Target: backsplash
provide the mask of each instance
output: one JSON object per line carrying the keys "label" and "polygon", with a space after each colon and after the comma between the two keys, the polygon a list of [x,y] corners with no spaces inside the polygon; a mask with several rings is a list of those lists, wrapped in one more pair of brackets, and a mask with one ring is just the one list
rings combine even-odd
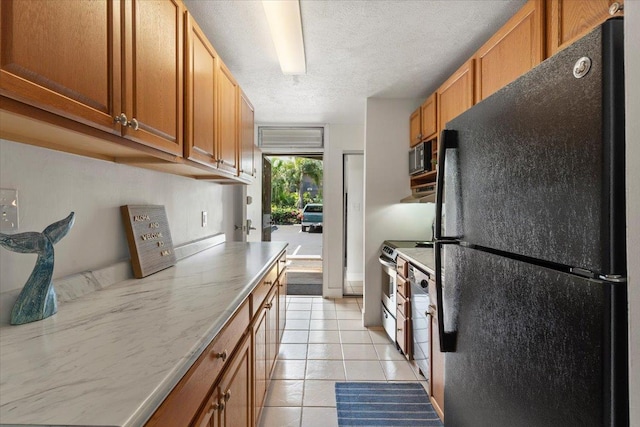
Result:
{"label": "backsplash", "polygon": [[[225,233],[230,241],[234,223],[241,223],[242,215],[235,204],[227,202],[235,199],[244,189],[240,186],[226,186],[132,167],[115,163],[87,158],[0,139],[0,187],[17,189],[19,194],[19,228],[16,232],[41,231],[54,219],[63,217],[71,211],[76,211],[76,223],[68,235],[56,245],[54,279],[104,267],[130,258],[119,206],[127,204],[156,204],[165,206],[174,242],[178,245],[220,233]],[[4,292],[22,288],[34,265],[36,257],[0,250],[0,298]],[[208,211],[207,227],[201,227],[201,211]]]}

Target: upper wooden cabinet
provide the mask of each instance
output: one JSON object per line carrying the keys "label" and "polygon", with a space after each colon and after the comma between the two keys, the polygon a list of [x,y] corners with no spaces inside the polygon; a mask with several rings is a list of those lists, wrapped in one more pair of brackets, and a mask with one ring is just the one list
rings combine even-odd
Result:
{"label": "upper wooden cabinet", "polygon": [[222,61],[219,61],[217,77],[217,95],[218,121],[217,125],[218,129],[217,136],[219,155],[219,168],[234,174],[238,173],[238,97],[239,87],[235,79]]}
{"label": "upper wooden cabinet", "polygon": [[410,145],[411,147],[417,144],[421,141],[422,137],[421,132],[421,110],[419,106],[410,116]]}
{"label": "upper wooden cabinet", "polygon": [[2,46],[0,57],[0,94],[111,133],[120,134],[122,128],[113,119],[122,112],[121,97],[121,18],[119,1],[98,0],[89,2],[79,2],[75,0],[41,1],[21,0],[1,0],[0,5],[0,34]]}
{"label": "upper wooden cabinet", "polygon": [[125,76],[124,93],[125,113],[130,122],[129,126],[123,126],[123,136],[170,153],[182,156],[183,146],[183,37],[184,5],[178,0],[125,0],[124,16],[125,24],[124,62]]}
{"label": "upper wooden cabinet", "polygon": [[421,135],[423,140],[431,139],[437,136],[437,95],[434,93],[425,100],[420,109],[421,113]]}
{"label": "upper wooden cabinet", "polygon": [[255,176],[254,155],[254,108],[242,90],[239,91],[240,117],[239,123],[240,157],[240,173],[247,176]]}
{"label": "upper wooden cabinet", "polygon": [[185,19],[186,70],[185,75],[186,88],[185,97],[185,147],[184,154],[186,158],[210,166],[217,167],[216,132],[217,127],[216,114],[216,80],[219,57],[194,19],[187,13]]}
{"label": "upper wooden cabinet", "polygon": [[183,126],[182,122],[183,88],[183,21],[184,7],[179,0],[131,0],[115,1],[99,0],[90,2],[10,0],[2,2],[0,12],[2,19],[1,89],[3,95],[105,131],[122,135],[126,138],[175,155],[182,155]]}
{"label": "upper wooden cabinet", "polygon": [[474,105],[474,60],[471,59],[464,64],[437,90],[438,120],[438,129],[442,130],[450,120],[454,118]]}
{"label": "upper wooden cabinet", "polygon": [[[610,17],[609,9],[613,3],[623,4],[625,0],[547,0],[547,56],[551,56],[577,39],[589,32],[595,27]],[[614,16],[622,16],[622,11],[618,11]]]}
{"label": "upper wooden cabinet", "polygon": [[530,0],[497,32],[479,49],[474,57],[476,70],[475,94],[476,102],[479,102],[506,85],[538,64],[544,59],[544,25],[543,0]]}

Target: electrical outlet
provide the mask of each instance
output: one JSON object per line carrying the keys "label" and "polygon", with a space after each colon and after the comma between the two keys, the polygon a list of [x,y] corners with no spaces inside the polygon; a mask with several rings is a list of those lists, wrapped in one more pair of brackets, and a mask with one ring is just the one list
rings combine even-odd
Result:
{"label": "electrical outlet", "polygon": [[202,211],[201,214],[201,223],[203,228],[207,226],[207,211]]}
{"label": "electrical outlet", "polygon": [[8,232],[17,230],[19,226],[18,221],[18,203],[17,190],[13,189],[0,189],[0,232]]}

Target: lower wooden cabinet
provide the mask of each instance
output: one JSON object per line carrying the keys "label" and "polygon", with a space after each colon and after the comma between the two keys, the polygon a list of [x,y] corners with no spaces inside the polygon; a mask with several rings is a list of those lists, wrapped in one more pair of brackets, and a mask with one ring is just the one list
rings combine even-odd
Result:
{"label": "lower wooden cabinet", "polygon": [[253,330],[254,348],[254,357],[255,389],[254,396],[255,400],[254,407],[254,418],[256,425],[259,419],[268,387],[272,371],[277,355],[279,342],[277,317],[278,309],[278,299],[277,286],[274,286],[267,296],[265,304],[258,310],[254,322]]}
{"label": "lower wooden cabinet", "polygon": [[[284,326],[284,314],[280,314],[286,305],[286,264],[273,265],[222,330],[193,365],[149,420],[146,426],[248,427],[257,425],[279,349]],[[279,270],[278,281],[274,280]]]}
{"label": "lower wooden cabinet", "polygon": [[258,313],[254,321],[253,332],[254,354],[253,361],[255,378],[254,379],[254,419],[257,421],[260,415],[267,389],[267,325],[267,310],[263,308]]}
{"label": "lower wooden cabinet", "polygon": [[[437,315],[435,306],[430,308],[430,352],[429,356],[430,362],[430,371],[429,394],[432,405],[440,417],[444,422],[444,400],[445,358],[444,354],[440,350],[440,344]],[[436,295],[435,281],[429,281],[429,291],[430,295]]]}
{"label": "lower wooden cabinet", "polygon": [[[277,281],[278,291],[278,336],[279,343],[281,342],[285,327],[286,323],[286,300],[287,292],[288,276],[285,268],[280,274]],[[286,263],[286,259],[284,257],[280,260]]]}
{"label": "lower wooden cabinet", "polygon": [[267,316],[268,320],[267,325],[267,377],[270,378],[273,370],[279,349],[279,344],[278,311],[279,302],[278,297],[278,289],[275,285],[267,299],[267,304],[264,306],[268,309]]}
{"label": "lower wooden cabinet", "polygon": [[252,386],[253,382],[251,364],[251,336],[246,334],[239,348],[231,360],[228,369],[212,392],[211,396],[198,417],[195,425],[201,427],[216,427],[250,426],[252,421]]}
{"label": "lower wooden cabinet", "polygon": [[252,396],[253,384],[251,360],[251,338],[248,333],[244,339],[231,364],[228,370],[221,380],[219,390],[220,394],[219,398],[220,410],[219,408],[220,422],[218,425],[227,427],[240,426],[249,426],[252,422],[252,415],[253,411]]}

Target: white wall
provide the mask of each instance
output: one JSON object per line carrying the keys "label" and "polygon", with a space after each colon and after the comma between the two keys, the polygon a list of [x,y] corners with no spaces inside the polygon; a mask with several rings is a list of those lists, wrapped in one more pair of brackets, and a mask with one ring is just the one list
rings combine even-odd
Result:
{"label": "white wall", "polygon": [[[20,232],[41,231],[49,224],[65,217],[73,210],[76,214],[75,224],[68,235],[55,245],[55,278],[109,265],[117,261],[130,258],[119,207],[128,204],[165,204],[174,246],[218,233],[224,232],[228,240],[233,240],[233,225],[242,221],[241,199],[243,190],[240,185],[222,185],[141,169],[119,164],[77,156],[4,140],[0,140],[0,187],[18,189]],[[18,254],[0,247],[0,292],[21,289],[35,264],[36,255]],[[208,226],[201,227],[201,211],[208,211]]]}
{"label": "white wall", "polygon": [[403,203],[398,202],[410,194],[408,171],[408,149],[409,133],[408,118],[420,102],[414,99],[388,99],[368,98],[366,109],[365,136],[364,261],[365,276],[364,285],[364,326],[381,325],[381,314],[380,309],[382,276],[381,267],[378,261],[379,251],[384,240],[425,240],[430,238],[433,213],[433,204]]}
{"label": "white wall", "polygon": [[328,128],[328,138],[325,145],[324,158],[324,171],[323,194],[324,211],[323,216],[324,223],[323,232],[323,296],[328,297],[341,297],[343,293],[343,252],[344,242],[343,223],[344,219],[343,202],[343,154],[347,152],[362,151],[364,147],[364,125],[331,124]]}
{"label": "white wall", "polygon": [[344,172],[345,180],[344,186],[347,193],[346,243],[347,260],[346,261],[346,280],[353,281],[363,281],[363,253],[364,205],[363,201],[364,195],[364,158],[363,154],[349,154],[344,156],[345,160]]}
{"label": "white wall", "polygon": [[640,426],[640,123],[638,119],[640,115],[640,1],[626,1],[625,6],[625,73],[626,103],[627,201],[627,227],[629,309],[630,393],[630,426]]}

